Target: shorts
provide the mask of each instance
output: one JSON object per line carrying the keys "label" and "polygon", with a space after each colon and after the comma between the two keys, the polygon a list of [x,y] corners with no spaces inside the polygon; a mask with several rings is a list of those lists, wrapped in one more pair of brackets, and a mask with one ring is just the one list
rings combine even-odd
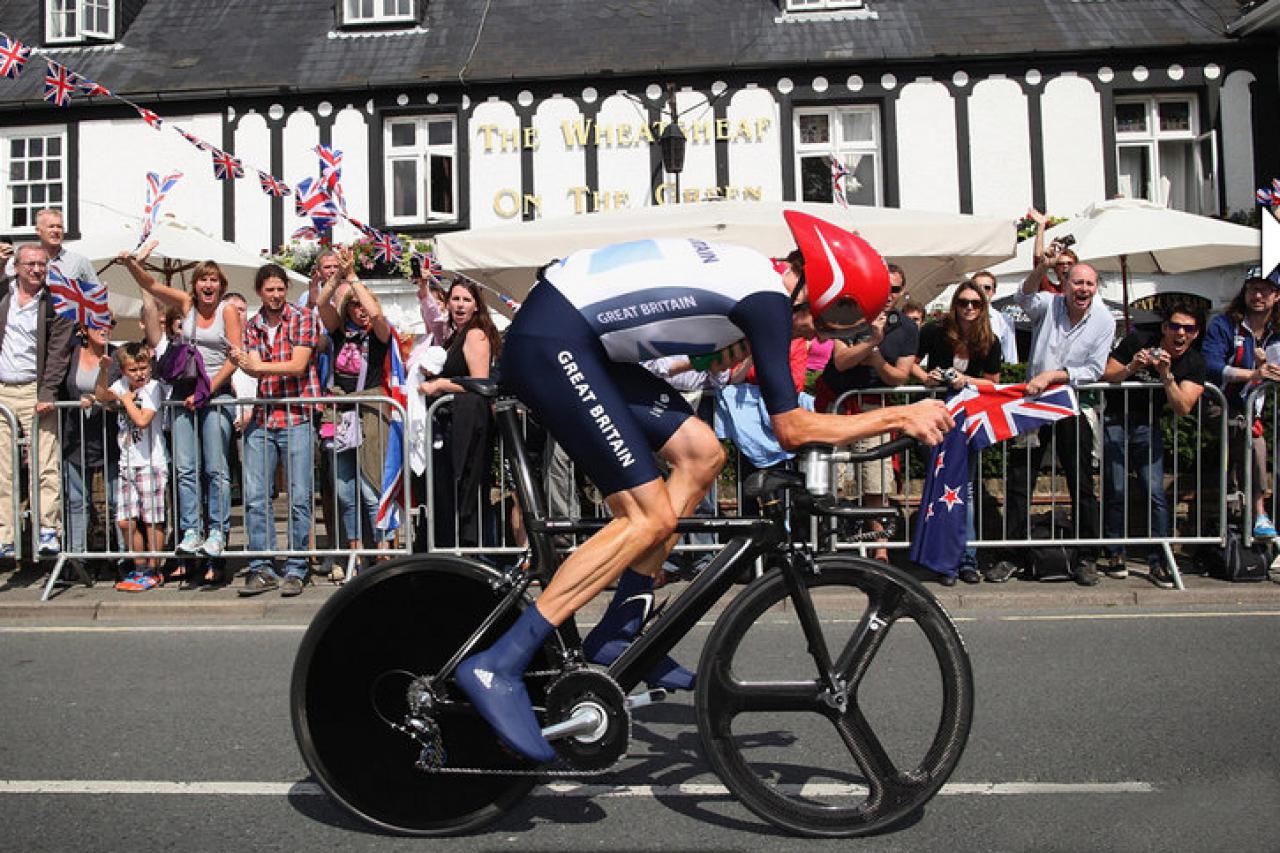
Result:
{"label": "shorts", "polygon": [[[844,497],[851,499],[859,498],[865,495],[886,495],[896,492],[896,481],[892,457],[887,459],[851,464],[839,464],[837,475],[837,483]],[[865,451],[878,447],[892,439],[890,435],[877,435],[855,441],[851,446],[854,451]]]}
{"label": "shorts", "polygon": [[121,467],[120,472],[118,507],[118,518],[122,520],[136,518],[147,524],[162,524],[165,520],[165,496],[167,488],[167,471],[163,469],[145,468],[127,468]]}
{"label": "shorts", "polygon": [[502,383],[511,389],[606,497],[662,477],[652,452],[661,448],[693,413],[679,392],[637,363],[614,362],[579,311],[551,285],[542,282],[532,290],[505,337],[500,367]]}

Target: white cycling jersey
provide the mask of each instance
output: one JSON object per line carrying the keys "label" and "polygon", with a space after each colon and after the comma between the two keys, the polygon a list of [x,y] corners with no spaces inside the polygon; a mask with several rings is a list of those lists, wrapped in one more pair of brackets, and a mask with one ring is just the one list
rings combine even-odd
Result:
{"label": "white cycling jersey", "polygon": [[741,303],[753,295],[767,293],[788,297],[782,280],[767,257],[746,247],[688,239],[647,239],[576,252],[546,269],[543,276],[583,315],[612,360],[637,362],[669,355],[707,354],[724,348],[745,338],[742,313],[753,309]]}

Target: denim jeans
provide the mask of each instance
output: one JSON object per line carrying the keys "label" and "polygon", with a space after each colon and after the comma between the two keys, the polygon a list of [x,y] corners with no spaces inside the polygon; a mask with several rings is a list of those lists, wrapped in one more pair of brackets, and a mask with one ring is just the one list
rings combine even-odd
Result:
{"label": "denim jeans", "polygon": [[[64,491],[64,504],[67,515],[65,528],[68,536],[66,550],[72,552],[83,552],[88,548],[87,533],[90,517],[96,508],[86,496],[94,474],[99,472],[103,474],[107,499],[106,513],[104,517],[104,525],[106,529],[106,550],[111,552],[114,535],[114,525],[111,521],[115,513],[118,470],[115,464],[107,463],[98,466],[86,465],[82,468],[80,458],[63,459]],[[86,475],[90,482],[86,484]]]}
{"label": "denim jeans", "polygon": [[[1105,537],[1110,538],[1124,538],[1127,495],[1126,446],[1128,469],[1136,472],[1139,486],[1150,507],[1150,537],[1167,537],[1170,532],[1168,501],[1164,488],[1164,451],[1162,435],[1158,425],[1131,424],[1126,428],[1123,422],[1108,420],[1104,428],[1104,453]],[[1151,548],[1148,554],[1148,563],[1160,559],[1160,548]],[[1124,554],[1124,547],[1108,546],[1108,553],[1115,555]]]}
{"label": "denim jeans", "polygon": [[[177,407],[169,409],[173,413],[172,430],[175,477],[177,493],[178,536],[192,529],[199,534],[204,532],[202,505],[202,472],[207,481],[207,506],[210,531],[219,530],[226,536],[230,526],[230,478],[228,458],[233,426],[230,406],[209,406],[195,411]],[[224,394],[218,399],[232,399]]]}
{"label": "denim jeans", "polygon": [[[980,510],[977,500],[981,494],[981,483],[976,483],[980,460],[980,452],[971,448],[968,455],[968,465],[966,487],[966,542],[974,542],[977,538],[975,517]],[[957,571],[962,571],[967,569],[976,571],[978,567],[977,549],[971,546],[966,546],[959,564]]]}
{"label": "denim jeans", "polygon": [[353,449],[333,454],[334,472],[341,527],[347,540],[363,539],[370,532],[376,542],[391,539],[390,531],[378,531],[375,527],[380,494],[373,484],[363,475],[359,465],[359,450]]}
{"label": "denim jeans", "polygon": [[[249,425],[245,437],[244,479],[245,517],[249,549],[255,551],[274,551],[276,547],[275,522],[273,517],[270,490],[278,462],[284,459],[286,472],[286,488],[289,502],[288,549],[292,551],[308,551],[313,499],[314,447],[314,428],[308,419],[299,425],[282,428],[266,428],[255,422]],[[308,563],[306,557],[289,557],[285,563],[285,574],[305,578]],[[270,558],[257,557],[250,560],[249,570],[275,573]]]}

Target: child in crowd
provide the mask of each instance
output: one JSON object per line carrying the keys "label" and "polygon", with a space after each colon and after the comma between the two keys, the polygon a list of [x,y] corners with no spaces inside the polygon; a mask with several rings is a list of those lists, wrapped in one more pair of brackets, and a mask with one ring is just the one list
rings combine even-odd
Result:
{"label": "child in crowd", "polygon": [[[162,430],[156,419],[165,396],[163,383],[151,378],[152,350],[146,343],[134,342],[124,346],[119,352],[122,377],[108,387],[108,374],[111,364],[111,356],[102,357],[95,395],[102,405],[118,404],[120,458],[119,462],[118,519],[122,540],[133,551],[162,551],[164,546],[165,494],[167,483],[168,459]],[[139,558],[132,573],[117,584],[116,590],[142,592],[162,584],[161,560],[157,558]]]}

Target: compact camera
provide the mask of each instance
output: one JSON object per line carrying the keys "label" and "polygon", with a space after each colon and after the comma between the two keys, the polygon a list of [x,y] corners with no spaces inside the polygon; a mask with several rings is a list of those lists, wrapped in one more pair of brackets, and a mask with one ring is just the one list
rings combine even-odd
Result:
{"label": "compact camera", "polygon": [[1065,234],[1055,239],[1054,242],[1062,249],[1066,249],[1075,244],[1077,239],[1071,234]]}
{"label": "compact camera", "polygon": [[948,385],[952,384],[960,375],[957,370],[951,367],[940,370],[940,377],[943,382]]}
{"label": "compact camera", "polygon": [[1149,350],[1149,356],[1152,360],[1157,361],[1167,354],[1161,347],[1156,347]]}

